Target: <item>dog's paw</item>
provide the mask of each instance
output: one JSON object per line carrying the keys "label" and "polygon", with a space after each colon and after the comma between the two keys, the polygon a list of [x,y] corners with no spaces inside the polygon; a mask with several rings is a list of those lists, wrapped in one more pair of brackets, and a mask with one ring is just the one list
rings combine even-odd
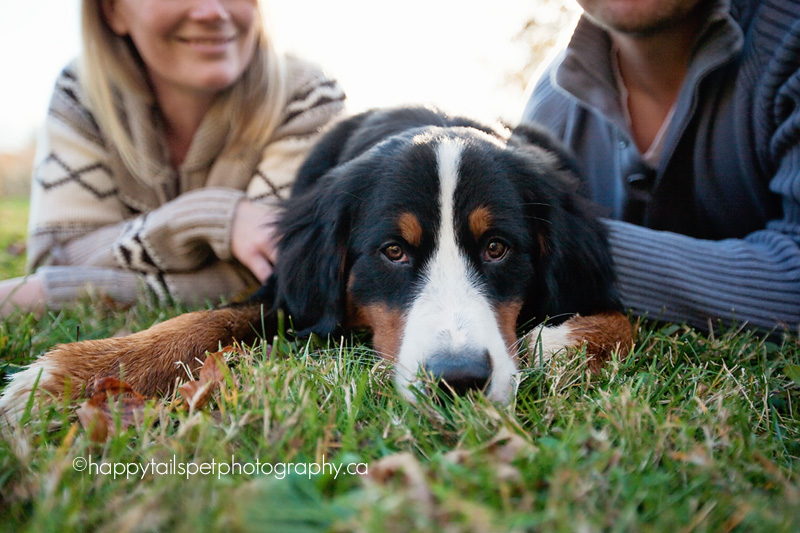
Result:
{"label": "dog's paw", "polygon": [[539,363],[547,364],[551,360],[553,356],[567,348],[578,346],[570,334],[570,328],[565,324],[557,326],[550,326],[540,325],[525,335],[525,339],[531,359]]}
{"label": "dog's paw", "polygon": [[621,356],[627,355],[633,344],[634,331],[630,322],[622,313],[610,312],[587,316],[576,315],[558,326],[550,326],[540,325],[526,335],[531,360],[540,361],[546,364],[556,354],[566,349],[585,346],[590,370],[596,373],[615,351]]}

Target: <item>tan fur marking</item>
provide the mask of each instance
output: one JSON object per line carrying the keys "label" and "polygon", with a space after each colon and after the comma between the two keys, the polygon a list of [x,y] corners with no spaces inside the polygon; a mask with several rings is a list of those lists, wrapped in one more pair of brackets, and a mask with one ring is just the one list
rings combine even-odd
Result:
{"label": "tan fur marking", "polygon": [[394,361],[399,351],[402,339],[402,333],[405,326],[405,316],[402,310],[390,308],[383,304],[372,304],[360,307],[351,306],[352,324],[370,329],[373,335],[373,349],[382,357],[390,361]]}
{"label": "tan fur marking", "polygon": [[347,293],[347,314],[344,326],[348,328],[362,328],[369,329],[373,335],[373,349],[382,357],[387,360],[394,361],[399,350],[402,339],[402,332],[405,326],[405,315],[400,309],[392,309],[385,304],[379,303],[362,306],[354,304],[350,296],[351,290],[356,278],[352,272],[348,280]]}
{"label": "tan fur marking", "polygon": [[410,213],[403,213],[398,220],[398,225],[401,235],[405,241],[415,247],[420,245],[422,238],[423,231],[420,223],[417,217]]}
{"label": "tan fur marking", "polygon": [[483,234],[491,228],[492,220],[492,216],[488,208],[483,206],[479,206],[470,213],[469,218],[469,226],[472,233],[476,240],[479,240],[483,235]]}
{"label": "tan fur marking", "polygon": [[497,306],[494,311],[500,331],[502,337],[510,353],[515,352],[511,355],[516,355],[516,347],[518,340],[516,332],[517,321],[522,307],[522,302],[510,302]]}
{"label": "tan fur marking", "polygon": [[633,349],[634,331],[632,324],[621,312],[608,312],[589,316],[576,316],[567,321],[564,325],[569,327],[569,337],[578,345],[584,342],[589,356],[588,365],[591,372],[598,372],[602,366],[616,349],[622,359]]}

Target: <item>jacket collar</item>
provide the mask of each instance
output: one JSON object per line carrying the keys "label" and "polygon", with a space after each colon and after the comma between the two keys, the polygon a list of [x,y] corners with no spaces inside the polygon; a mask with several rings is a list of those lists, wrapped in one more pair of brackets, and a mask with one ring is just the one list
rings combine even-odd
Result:
{"label": "jacket collar", "polygon": [[[607,32],[583,14],[577,25],[569,44],[558,60],[556,68],[549,71],[553,85],[581,102],[613,123],[623,131],[628,130],[621,105],[620,92],[616,82],[612,62],[612,41]],[[677,122],[685,122],[681,117],[687,117],[693,108],[693,100],[701,80],[717,68],[735,58],[741,51],[744,41],[742,30],[730,14],[730,0],[715,0],[712,12],[698,38],[686,80],[676,103],[675,114]]]}

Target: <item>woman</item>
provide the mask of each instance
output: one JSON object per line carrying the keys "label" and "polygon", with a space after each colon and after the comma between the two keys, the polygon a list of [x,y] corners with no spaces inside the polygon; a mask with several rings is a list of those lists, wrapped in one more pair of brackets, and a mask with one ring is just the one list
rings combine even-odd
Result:
{"label": "woman", "polygon": [[233,296],[268,278],[274,256],[274,241],[270,223],[276,215],[276,200],[286,192],[301,161],[323,127],[344,108],[344,96],[338,85],[308,63],[279,55],[266,29],[258,0],[82,0],[83,53],[76,64],[66,67],[57,81],[46,123],[37,147],[28,237],[28,267],[34,274],[0,283],[0,314],[15,308],[37,311],[45,305],[54,309],[92,291],[126,304],[151,291],[162,300],[174,299],[190,303]]}

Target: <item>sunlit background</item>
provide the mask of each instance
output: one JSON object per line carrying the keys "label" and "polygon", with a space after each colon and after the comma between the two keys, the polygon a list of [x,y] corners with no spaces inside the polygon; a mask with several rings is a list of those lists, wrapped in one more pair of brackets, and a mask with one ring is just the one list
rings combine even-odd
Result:
{"label": "sunlit background", "polygon": [[[272,0],[269,13],[275,34],[285,48],[320,64],[343,84],[353,110],[410,103],[428,103],[478,118],[516,121],[521,113],[526,82],[553,44],[568,37],[578,11],[572,0],[497,0],[493,2],[465,0],[406,0],[397,3],[369,0]],[[8,153],[21,153],[26,158],[44,116],[55,77],[63,66],[79,53],[79,0],[0,0],[0,62],[4,80],[0,87],[0,156],[0,173],[10,173]]]}

